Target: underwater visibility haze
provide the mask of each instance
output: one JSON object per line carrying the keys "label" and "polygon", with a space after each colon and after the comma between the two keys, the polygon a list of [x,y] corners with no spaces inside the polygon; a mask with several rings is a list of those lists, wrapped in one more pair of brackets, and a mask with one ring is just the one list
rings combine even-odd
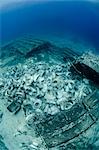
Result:
{"label": "underwater visibility haze", "polygon": [[9,40],[14,38],[14,39],[23,35],[24,34],[31,34],[38,35],[36,34],[43,35],[49,35],[62,37],[65,36],[66,38],[67,34],[69,34],[74,37],[75,41],[83,38],[85,41],[89,42],[95,47],[98,52],[99,50],[99,3],[97,2],[83,1],[82,0],[76,1],[71,1],[65,0],[67,1],[38,1],[20,2],[6,4],[4,8],[2,6],[1,15],[1,30],[2,42],[9,41]]}
{"label": "underwater visibility haze", "polygon": [[99,1],[97,0],[1,0],[0,3],[0,150],[99,150]]}

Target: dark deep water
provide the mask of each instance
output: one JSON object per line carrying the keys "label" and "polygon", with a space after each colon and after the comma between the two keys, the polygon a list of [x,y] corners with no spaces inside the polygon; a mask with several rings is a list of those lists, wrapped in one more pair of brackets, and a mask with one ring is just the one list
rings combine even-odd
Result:
{"label": "dark deep water", "polygon": [[65,2],[44,2],[36,4],[31,3],[27,5],[27,3],[19,7],[12,8],[12,6],[7,10],[2,9],[1,14],[1,42],[3,43],[21,36],[28,33],[36,35],[48,35],[48,34],[62,37],[67,35],[67,33],[73,34],[89,42],[96,48],[97,52],[99,52],[99,3],[83,2],[80,1],[76,2],[72,2],[66,1],[68,2],[63,1]]}

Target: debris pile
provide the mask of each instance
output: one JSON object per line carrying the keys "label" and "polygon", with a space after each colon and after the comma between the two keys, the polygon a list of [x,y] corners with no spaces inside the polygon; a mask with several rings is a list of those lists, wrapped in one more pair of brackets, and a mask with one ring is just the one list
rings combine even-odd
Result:
{"label": "debris pile", "polygon": [[19,65],[15,67],[11,67],[8,72],[3,75],[4,81],[4,86],[1,90],[2,94],[6,97],[7,101],[7,108],[10,112],[17,113],[21,108],[22,107],[26,115],[30,113],[36,112],[40,112],[43,114],[49,115],[53,115],[57,113],[62,110],[67,110],[71,108],[74,104],[85,97],[90,93],[91,93],[91,88],[87,79],[82,79],[82,82],[78,79],[74,78],[69,70],[70,66],[70,63],[64,64],[53,64],[42,62],[32,63],[32,65],[28,59],[27,63],[22,66],[19,63]]}
{"label": "debris pile", "polygon": [[[17,126],[14,132],[14,138],[19,141],[19,137],[25,140],[20,141],[20,149],[24,150],[28,149],[44,150],[51,149],[56,150],[61,150],[62,143],[65,143],[65,150],[68,146],[67,142],[72,139],[83,133],[95,123],[99,115],[99,113],[93,114],[94,110],[98,112],[97,110],[99,106],[98,105],[98,101],[99,93],[96,91],[93,93],[96,87],[94,87],[91,85],[89,80],[72,72],[71,73],[71,69],[72,62],[68,62],[62,63],[53,61],[37,61],[35,56],[27,59],[24,63],[20,64],[20,63],[12,67],[10,65],[7,69],[6,72],[2,72],[0,76],[0,97],[7,109],[5,110],[11,114],[10,118],[14,114],[19,113],[13,116],[17,117],[22,112],[24,117],[24,121],[22,125]],[[0,113],[1,121],[1,125],[4,116],[2,112]],[[93,94],[90,98],[91,94]],[[89,94],[89,99],[88,97]],[[87,107],[88,104],[88,109]]]}

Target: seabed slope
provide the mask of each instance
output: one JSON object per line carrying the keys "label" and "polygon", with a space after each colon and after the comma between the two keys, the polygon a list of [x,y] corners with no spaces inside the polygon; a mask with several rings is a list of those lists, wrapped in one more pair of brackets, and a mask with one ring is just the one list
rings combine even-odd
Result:
{"label": "seabed slope", "polygon": [[0,67],[1,65],[0,82],[0,146],[0,150],[71,150],[98,150],[99,146],[99,87],[89,80],[84,76],[80,75],[75,70],[71,71],[72,64],[76,61],[79,61],[86,64],[98,73],[99,73],[99,56],[94,55],[90,52],[84,54],[80,54],[67,47],[62,48],[58,45],[54,45],[50,42],[42,40],[34,39],[30,36],[21,38],[1,48],[1,60]]}

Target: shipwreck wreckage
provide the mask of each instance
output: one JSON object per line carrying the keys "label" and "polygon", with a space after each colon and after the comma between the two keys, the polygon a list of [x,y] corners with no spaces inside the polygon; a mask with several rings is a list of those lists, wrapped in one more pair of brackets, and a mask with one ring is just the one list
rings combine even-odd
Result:
{"label": "shipwreck wreckage", "polygon": [[[70,61],[71,65],[70,70],[74,76],[76,74],[82,78],[84,77],[88,79],[90,83],[92,87],[93,85],[94,89],[91,94],[90,94],[79,103],[79,102],[75,104],[68,110],[64,110],[55,114],[55,115],[50,116],[50,115],[45,117],[41,119],[36,113],[33,120],[40,120],[38,121],[33,121],[35,122],[29,125],[31,126],[35,126],[36,131],[38,135],[42,136],[46,144],[47,148],[51,149],[55,149],[57,147],[61,147],[65,145],[65,148],[62,148],[65,150],[67,145],[68,145],[77,137],[87,131],[92,125],[96,123],[99,118],[99,64],[94,66],[87,63],[88,59],[87,57],[87,61],[81,58],[81,54],[78,53],[66,47],[63,51],[63,49],[58,47],[50,42],[37,39],[33,39],[30,35],[30,37],[24,37],[11,42],[7,44],[1,48],[1,56],[0,56],[2,60],[9,56],[13,56],[14,60],[18,58],[22,58],[18,61],[24,60],[22,59],[27,59],[36,55],[37,54],[44,52],[51,54],[56,57],[57,52],[59,53],[58,58],[62,60],[63,62]],[[7,109],[11,112],[15,114],[20,110],[23,102],[20,99],[15,101],[14,100],[8,105]],[[12,63],[10,62],[6,62],[5,65]],[[1,67],[5,67],[3,65],[3,63]]]}

